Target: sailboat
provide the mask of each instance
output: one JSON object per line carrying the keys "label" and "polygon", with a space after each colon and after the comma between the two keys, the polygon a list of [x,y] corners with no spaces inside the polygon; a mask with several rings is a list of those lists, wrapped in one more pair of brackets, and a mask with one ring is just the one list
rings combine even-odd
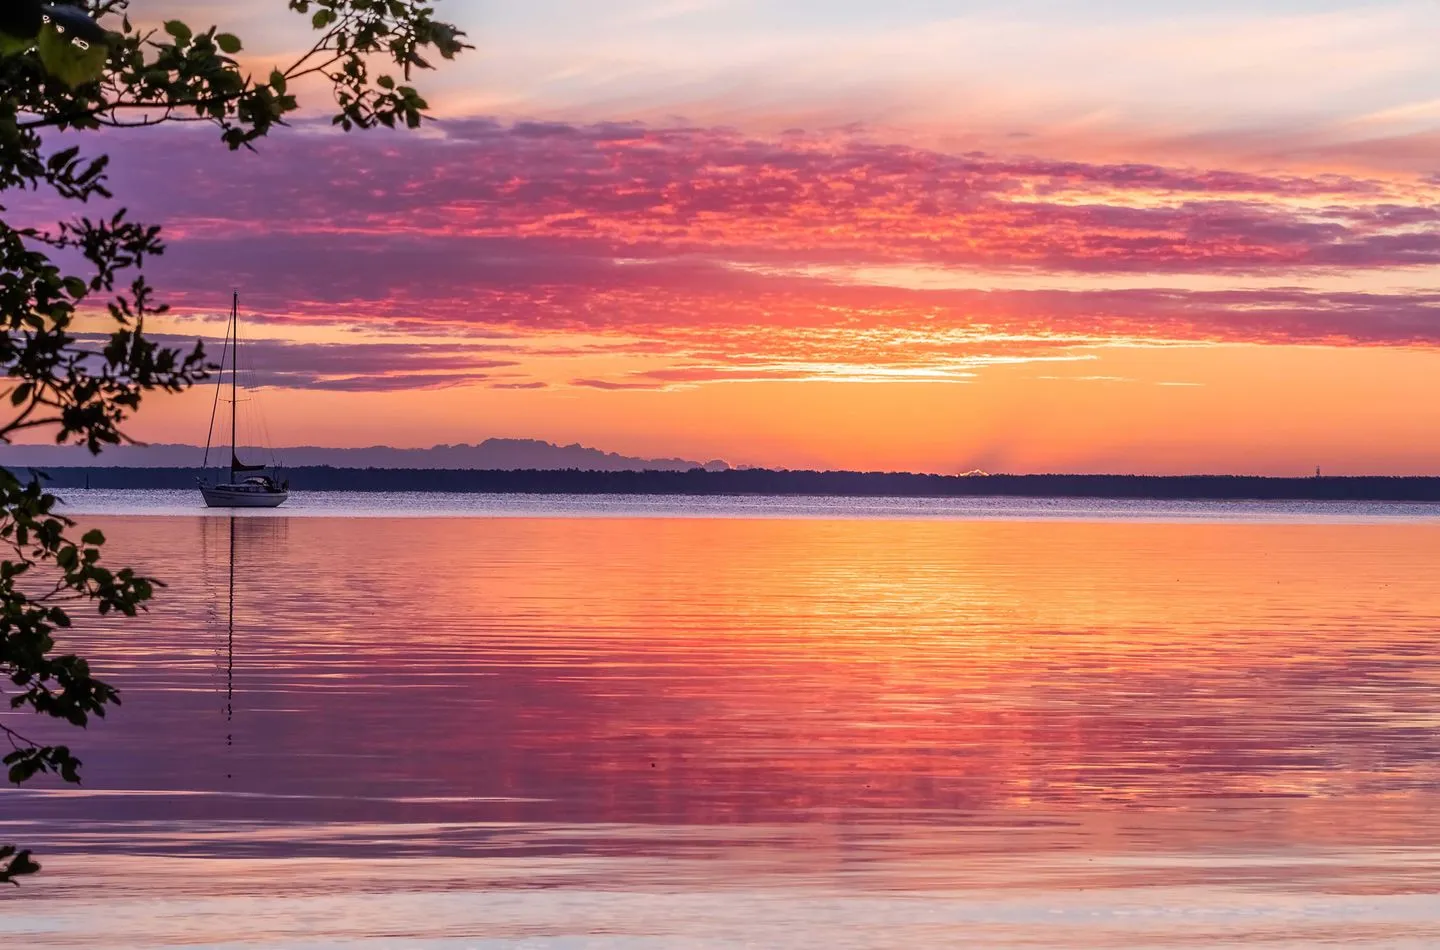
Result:
{"label": "sailboat", "polygon": [[[211,484],[208,473],[197,480],[205,503],[209,507],[234,508],[267,508],[280,506],[289,498],[288,481],[281,481],[263,472],[270,466],[242,464],[237,453],[238,360],[239,329],[238,324],[238,291],[232,294],[232,311],[227,329],[227,342],[230,355],[231,426],[229,482]],[[202,468],[207,468],[216,413],[225,381],[223,352],[211,420]]]}

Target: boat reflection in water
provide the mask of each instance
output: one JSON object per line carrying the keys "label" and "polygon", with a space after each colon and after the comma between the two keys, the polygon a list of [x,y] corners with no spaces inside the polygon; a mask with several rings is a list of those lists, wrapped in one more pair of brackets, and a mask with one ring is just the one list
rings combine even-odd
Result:
{"label": "boat reflection in water", "polygon": [[[257,518],[232,516],[200,519],[206,576],[206,588],[211,598],[207,621],[209,626],[221,634],[224,656],[220,658],[221,646],[217,645],[216,654],[224,671],[224,695],[225,747],[234,747],[235,689],[235,648],[237,601],[243,609],[249,605],[244,580],[251,570],[273,562],[288,536],[288,520],[283,518]],[[227,779],[234,778],[227,760]]]}

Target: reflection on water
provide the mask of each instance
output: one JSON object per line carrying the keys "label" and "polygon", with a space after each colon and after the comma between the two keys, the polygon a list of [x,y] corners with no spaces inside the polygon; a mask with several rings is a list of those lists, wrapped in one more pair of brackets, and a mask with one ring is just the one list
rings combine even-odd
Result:
{"label": "reflection on water", "polygon": [[[228,521],[226,617],[226,694],[225,715],[227,728],[233,719],[234,647],[235,566],[235,537],[237,528],[236,519],[232,516]],[[227,747],[233,745],[233,733],[227,730],[226,741]],[[286,524],[282,520],[274,524]],[[227,779],[234,776],[227,774]]]}
{"label": "reflection on water", "polygon": [[1440,939],[1439,662],[1436,526],[931,520],[86,518],[107,532],[116,552],[171,583],[147,621],[84,629],[72,643],[125,691],[119,714],[76,742],[87,768],[85,789],[7,791],[5,837],[39,845],[47,872],[0,905],[8,929],[32,946],[273,945],[480,946],[525,938],[527,945],[878,946],[969,941],[982,946],[1314,945],[1427,946]]}

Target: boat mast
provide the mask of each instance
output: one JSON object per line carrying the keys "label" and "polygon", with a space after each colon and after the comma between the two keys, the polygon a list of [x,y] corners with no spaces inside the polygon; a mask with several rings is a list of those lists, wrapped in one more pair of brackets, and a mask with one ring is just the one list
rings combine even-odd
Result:
{"label": "boat mast", "polygon": [[238,290],[233,290],[232,295],[232,312],[233,334],[232,357],[232,456],[230,465],[231,471],[231,483],[235,478],[235,465],[237,458],[237,431],[236,422],[238,386]]}
{"label": "boat mast", "polygon": [[227,322],[226,331],[219,368],[216,379],[216,388],[214,397],[212,401],[212,412],[207,429],[207,436],[205,450],[202,462],[202,471],[208,470],[208,456],[213,446],[214,426],[217,417],[219,400],[223,392],[223,370],[225,361],[227,357],[233,358],[230,352],[231,342],[231,323]]}

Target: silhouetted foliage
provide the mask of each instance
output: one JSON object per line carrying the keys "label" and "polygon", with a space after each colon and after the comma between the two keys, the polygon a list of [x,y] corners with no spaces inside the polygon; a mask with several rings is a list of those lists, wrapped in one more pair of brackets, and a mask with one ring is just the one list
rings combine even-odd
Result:
{"label": "silhouetted foliage", "polygon": [[[433,8],[414,0],[289,0],[289,9],[308,17],[318,39],[298,60],[257,82],[233,57],[243,49],[240,38],[212,27],[200,31],[176,19],[150,29],[131,24],[128,0],[43,4],[35,0],[6,0],[0,7],[0,195],[40,192],[77,205],[111,197],[105,155],[84,155],[76,134],[104,127],[143,128],[173,121],[211,122],[228,148],[250,147],[300,107],[291,87],[307,79],[330,85],[335,107],[332,122],[345,129],[420,125],[427,105],[414,88],[372,68],[393,66],[406,82],[414,69],[431,68],[427,55],[449,60],[466,47],[454,26],[433,19]],[[0,422],[0,442],[32,429],[53,430],[56,442],[83,444],[93,453],[126,440],[122,426],[149,392],[181,392],[205,377],[209,368],[200,344],[187,352],[155,346],[144,335],[146,317],[165,312],[141,273],[145,260],[164,251],[159,227],[138,222],[123,208],[108,215],[78,215],[45,227],[0,220],[0,362],[8,379],[9,418]],[[81,727],[120,701],[116,690],[92,676],[85,659],[56,652],[55,632],[71,626],[74,607],[132,616],[144,609],[159,582],[126,569],[112,570],[100,564],[104,537],[96,530],[72,540],[73,523],[55,512],[57,501],[34,477],[27,482],[0,468],[0,541],[9,548],[0,564],[0,666],[10,704]],[[10,781],[18,784],[45,772],[79,783],[81,761],[65,746],[34,741],[8,723],[0,724],[10,749],[3,759]],[[0,845],[0,883],[39,870],[30,852]],[[81,336],[74,326],[81,311],[109,312],[110,333]]]}

